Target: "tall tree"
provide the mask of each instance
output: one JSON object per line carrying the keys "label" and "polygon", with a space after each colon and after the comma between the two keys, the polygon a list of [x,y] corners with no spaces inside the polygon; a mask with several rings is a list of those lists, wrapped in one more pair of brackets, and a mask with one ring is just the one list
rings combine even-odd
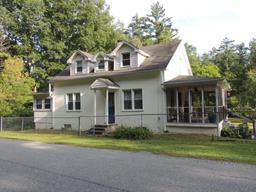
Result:
{"label": "tall tree", "polygon": [[171,17],[166,17],[164,7],[159,2],[155,2],[157,3],[152,4],[150,14],[146,15],[147,16],[140,17],[136,14],[132,19],[131,23],[129,25],[127,30],[129,35],[130,35],[131,40],[139,43],[143,45],[162,43],[164,43],[168,42],[177,37],[178,33],[177,29],[173,28],[172,19]]}
{"label": "tall tree", "polygon": [[154,39],[155,39],[156,43],[167,42],[177,36],[178,29],[173,28],[172,19],[171,17],[166,17],[164,8],[157,0],[157,2],[151,5],[151,10],[150,14],[147,15],[147,20],[149,28],[147,29],[148,31],[149,36]]}
{"label": "tall tree", "polygon": [[185,45],[186,49],[189,59],[192,69],[193,75],[199,76],[212,77],[219,77],[221,76],[220,72],[219,67],[210,61],[207,54],[205,54],[201,57],[199,56],[197,52],[196,47],[187,43]]}
{"label": "tall tree", "polygon": [[[24,71],[24,64],[22,60],[18,58],[10,57],[8,57],[4,62],[3,69],[1,73],[0,74],[0,114],[1,116],[12,115],[18,115],[23,114],[24,116],[24,112],[30,111],[26,108],[25,104],[31,103],[32,99],[32,95],[31,94],[33,87],[35,84],[34,80],[26,73]],[[32,113],[32,108],[31,111]]]}
{"label": "tall tree", "polygon": [[32,74],[40,84],[45,84],[49,77],[54,75],[66,67],[66,61],[73,51],[79,49],[90,52],[103,51],[108,51],[112,49],[118,40],[119,36],[116,31],[107,7],[104,0],[74,0],[70,1],[66,0],[1,0],[0,7],[1,14],[0,18],[3,22],[3,26],[5,33],[8,37],[12,45],[11,54],[22,56],[28,69],[33,69]]}

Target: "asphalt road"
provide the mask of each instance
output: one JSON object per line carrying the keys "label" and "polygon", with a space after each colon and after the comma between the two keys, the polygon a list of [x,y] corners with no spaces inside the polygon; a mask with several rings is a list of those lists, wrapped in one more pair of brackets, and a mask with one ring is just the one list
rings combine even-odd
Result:
{"label": "asphalt road", "polygon": [[137,192],[143,191],[148,192],[155,192],[159,191],[164,192],[206,192],[210,191],[215,192],[239,192],[252,192],[256,191],[256,166],[251,165],[222,162],[163,156],[142,152],[125,152],[119,151],[84,148],[60,145],[52,145],[12,140],[0,139],[0,192],[106,192],[130,191]]}

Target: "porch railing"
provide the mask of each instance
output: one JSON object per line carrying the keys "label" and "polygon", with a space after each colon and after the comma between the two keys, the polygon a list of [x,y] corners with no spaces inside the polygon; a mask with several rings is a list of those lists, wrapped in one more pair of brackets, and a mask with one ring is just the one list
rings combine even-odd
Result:
{"label": "porch railing", "polygon": [[186,123],[217,123],[226,118],[226,110],[224,106],[219,106],[218,108],[213,106],[205,106],[204,108],[200,107],[192,107],[190,110],[189,107],[168,107],[167,110],[167,122]]}

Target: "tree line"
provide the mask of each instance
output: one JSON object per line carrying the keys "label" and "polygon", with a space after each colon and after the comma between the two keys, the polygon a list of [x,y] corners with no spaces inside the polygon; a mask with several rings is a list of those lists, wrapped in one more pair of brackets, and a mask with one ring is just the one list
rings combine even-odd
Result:
{"label": "tree line", "polygon": [[[123,40],[129,41],[139,47],[147,45],[162,43],[167,43],[179,37],[178,30],[173,26],[172,17],[167,17],[164,7],[158,2],[152,4],[149,13],[144,16],[135,15],[131,20],[130,24],[126,28],[122,22],[115,23],[109,12],[109,7],[104,0],[57,0],[0,0],[0,62],[1,66],[0,87],[2,95],[0,97],[1,108],[0,115],[11,115],[28,114],[27,109],[31,112],[31,105],[32,97],[30,93],[34,86],[43,89],[47,87],[47,82],[55,75],[67,67],[66,61],[71,54],[78,49],[93,53],[101,51],[110,52],[116,45],[118,41]],[[256,82],[256,42],[254,38],[250,43],[250,47],[246,47],[242,44],[237,45],[232,41],[228,39],[224,39],[219,48],[213,48],[210,52],[200,56],[197,54],[196,49],[193,45],[186,44],[188,54],[195,75],[210,76],[221,76],[226,78],[231,83],[233,90],[233,96],[231,102],[233,107],[256,107],[256,102],[254,98],[254,86]],[[17,82],[21,82],[24,86],[8,83],[8,81]],[[14,69],[19,74],[11,78],[7,76],[13,74]],[[11,103],[9,99],[13,99]]]}

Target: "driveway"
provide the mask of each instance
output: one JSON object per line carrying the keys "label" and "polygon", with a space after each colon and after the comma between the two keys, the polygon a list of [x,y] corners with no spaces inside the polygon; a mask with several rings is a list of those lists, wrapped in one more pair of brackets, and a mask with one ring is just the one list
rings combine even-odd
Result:
{"label": "driveway", "polygon": [[256,166],[252,165],[229,163],[206,160],[202,160],[164,156],[141,152],[127,152],[108,150],[85,148],[61,145],[44,144],[38,143],[4,139],[0,139],[0,191],[3,192],[107,192],[131,191],[136,192],[168,192],[219,192],[221,191],[226,192],[230,191],[235,192],[251,192],[256,190]]}

